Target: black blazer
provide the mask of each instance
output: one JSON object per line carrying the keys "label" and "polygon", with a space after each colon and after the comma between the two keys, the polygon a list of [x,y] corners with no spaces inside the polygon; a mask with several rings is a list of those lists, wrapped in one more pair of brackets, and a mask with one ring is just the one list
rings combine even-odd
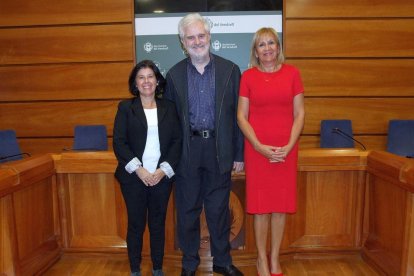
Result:
{"label": "black blazer", "polygon": [[[120,183],[132,181],[137,179],[135,173],[129,174],[125,169],[126,164],[136,157],[142,162],[142,158],[146,144],[148,125],[142,104],[139,96],[131,99],[121,101],[118,106],[118,110],[115,119],[113,134],[113,149],[118,161],[118,165],[115,172],[115,176]],[[168,162],[175,172],[181,153],[182,136],[175,106],[171,101],[156,99],[158,123],[158,129],[161,155],[157,167],[164,161]]]}
{"label": "black blazer", "polygon": [[[215,65],[215,85],[216,89],[215,100],[215,130],[216,148],[218,157],[218,161],[221,173],[227,172],[231,171],[234,161],[243,162],[243,136],[237,124],[237,111],[239,87],[239,83],[241,74],[238,66],[232,62],[213,54]],[[166,77],[167,83],[166,89],[164,97],[175,102],[180,120],[183,133],[183,151],[181,160],[184,171],[188,164],[188,159],[190,148],[190,124],[189,119],[188,96],[187,63],[188,58],[181,61],[169,70]]]}

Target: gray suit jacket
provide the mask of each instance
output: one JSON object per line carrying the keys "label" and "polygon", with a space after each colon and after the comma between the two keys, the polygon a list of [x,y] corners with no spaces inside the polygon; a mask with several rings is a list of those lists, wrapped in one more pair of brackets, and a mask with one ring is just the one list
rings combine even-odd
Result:
{"label": "gray suit jacket", "polygon": [[[216,89],[215,102],[215,132],[216,146],[218,161],[221,173],[230,172],[234,161],[243,162],[243,136],[237,124],[237,111],[239,84],[241,74],[238,66],[232,62],[218,56],[214,55],[215,69],[215,85]],[[183,133],[183,141],[182,154],[180,166],[188,167],[188,159],[190,148],[190,129],[188,99],[187,58],[181,61],[171,68],[166,76],[167,84],[164,96],[165,97],[175,102]]]}

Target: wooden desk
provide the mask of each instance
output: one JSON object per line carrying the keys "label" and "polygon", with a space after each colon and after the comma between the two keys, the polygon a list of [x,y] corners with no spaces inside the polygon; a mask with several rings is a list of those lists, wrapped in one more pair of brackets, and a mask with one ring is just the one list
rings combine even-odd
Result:
{"label": "wooden desk", "polygon": [[[409,275],[412,271],[414,256],[414,222],[410,219],[414,209],[413,193],[414,189],[413,161],[383,152],[366,152],[342,149],[330,150],[324,149],[300,150],[298,169],[298,212],[288,216],[281,252],[285,257],[300,254],[341,254],[363,252],[365,258],[382,271]],[[119,186],[113,174],[117,163],[113,152],[69,152],[60,154],[40,156],[5,164],[0,166],[0,227],[1,255],[0,272],[9,275],[25,275],[44,270],[63,253],[91,253],[126,254],[126,212]],[[254,263],[256,258],[252,216],[239,213],[238,221],[242,220],[237,245],[232,252],[235,261],[240,265]],[[177,248],[176,237],[174,196],[169,203],[167,219],[165,258],[180,265],[180,252]],[[234,195],[240,203],[238,208],[244,208],[244,174],[237,174],[232,177],[234,184]],[[212,265],[208,247],[200,251],[202,258],[202,266]],[[148,235],[146,231],[143,252],[144,259],[149,255]]]}
{"label": "wooden desk", "polygon": [[414,164],[414,160],[401,157],[386,152],[374,151],[368,157],[368,185],[369,203],[367,212],[369,225],[367,239],[363,247],[363,255],[368,262],[387,275],[414,275]]}
{"label": "wooden desk", "polygon": [[32,275],[36,273],[40,273],[60,257],[61,251],[58,240],[60,233],[54,163],[50,155],[43,155],[0,165],[0,271],[0,275]]}
{"label": "wooden desk", "polygon": [[[298,212],[288,217],[287,226],[282,248],[282,253],[340,251],[358,250],[361,246],[361,234],[365,185],[366,153],[355,150],[324,150],[319,149],[301,151],[299,159],[298,182]],[[113,175],[116,164],[113,152],[98,152],[96,153],[64,153],[55,157],[56,170],[58,177],[59,196],[62,221],[62,233],[64,249],[68,251],[88,251],[111,252],[125,251],[126,215],[125,208],[118,184]],[[250,254],[254,255],[255,248],[252,216],[243,215],[243,241],[234,252],[235,256]],[[168,211],[167,222],[166,256],[179,256],[176,243],[175,224],[174,197],[172,197]],[[240,191],[234,193],[244,207],[244,174],[233,175],[234,186]],[[149,248],[146,242],[143,251],[149,253]],[[208,249],[202,253],[209,254]]]}

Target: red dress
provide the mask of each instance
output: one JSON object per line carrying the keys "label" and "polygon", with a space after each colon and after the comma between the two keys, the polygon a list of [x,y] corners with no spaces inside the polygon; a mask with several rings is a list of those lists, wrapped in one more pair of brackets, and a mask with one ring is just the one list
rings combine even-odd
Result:
{"label": "red dress", "polygon": [[[288,143],[293,123],[293,98],[304,91],[299,72],[293,65],[283,64],[279,71],[272,73],[261,72],[256,67],[246,70],[242,75],[239,95],[249,99],[249,116],[248,120],[254,130],[257,137],[261,143],[274,146],[283,146]],[[259,214],[278,212],[285,213],[294,213],[296,209],[296,182],[298,145],[296,144],[283,163],[270,163],[268,159],[254,150],[249,141],[245,138],[245,160],[246,182],[246,209],[248,213]]]}

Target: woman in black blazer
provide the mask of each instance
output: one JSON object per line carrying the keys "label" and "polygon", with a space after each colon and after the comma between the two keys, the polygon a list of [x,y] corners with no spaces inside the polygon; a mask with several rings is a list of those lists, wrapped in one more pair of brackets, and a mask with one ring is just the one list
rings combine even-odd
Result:
{"label": "woman in black blazer", "polygon": [[181,131],[175,106],[171,101],[159,99],[159,95],[163,92],[165,80],[157,67],[152,61],[145,60],[138,63],[131,72],[129,79],[129,90],[135,97],[120,102],[114,123],[113,140],[113,149],[118,161],[115,176],[120,183],[123,196],[126,204],[128,219],[127,242],[128,254],[132,276],[141,276],[140,267],[143,238],[147,217],[150,234],[151,257],[153,264],[153,276],[163,275],[162,268],[164,252],[166,211],[172,187],[172,181],[181,153]]}

